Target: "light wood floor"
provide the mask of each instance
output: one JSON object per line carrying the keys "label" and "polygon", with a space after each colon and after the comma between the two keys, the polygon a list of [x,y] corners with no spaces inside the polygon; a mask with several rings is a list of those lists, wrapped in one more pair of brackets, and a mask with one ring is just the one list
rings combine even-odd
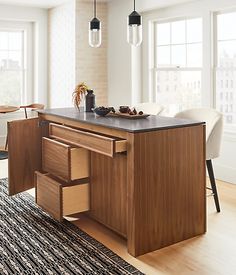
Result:
{"label": "light wood floor", "polygon": [[[206,234],[202,236],[186,241],[177,244],[142,256],[135,259],[127,253],[125,240],[99,224],[89,219],[84,215],[80,215],[71,219],[73,223],[115,252],[124,259],[148,275],[169,274],[180,275],[185,274],[212,275],[236,275],[236,185],[217,181],[222,210],[219,214],[215,212],[214,202],[212,197],[207,197],[208,207],[208,229]],[[7,161],[0,161],[0,177],[7,177]]]}

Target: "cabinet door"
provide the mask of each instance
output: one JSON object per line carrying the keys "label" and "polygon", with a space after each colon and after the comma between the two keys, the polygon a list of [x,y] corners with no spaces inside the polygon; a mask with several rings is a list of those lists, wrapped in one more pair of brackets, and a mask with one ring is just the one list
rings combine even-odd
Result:
{"label": "cabinet door", "polygon": [[14,195],[21,192],[25,191],[34,187],[34,172],[37,170],[41,170],[41,127],[39,127],[39,118],[31,118],[22,120],[8,122],[8,139],[9,167],[8,176],[9,184],[8,188],[9,192],[9,195]]}

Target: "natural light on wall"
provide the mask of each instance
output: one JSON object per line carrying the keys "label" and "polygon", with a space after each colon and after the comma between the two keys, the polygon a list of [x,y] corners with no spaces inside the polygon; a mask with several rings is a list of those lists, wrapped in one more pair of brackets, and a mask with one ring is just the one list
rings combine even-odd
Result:
{"label": "natural light on wall", "polygon": [[155,59],[153,71],[154,73],[153,84],[155,101],[165,106],[166,114],[173,115],[182,110],[195,107],[200,107],[202,103],[201,91],[202,67],[202,18],[194,18],[168,22],[156,22],[154,26],[155,30],[154,44],[154,55]]}
{"label": "natural light on wall", "polygon": [[24,87],[24,31],[14,31],[0,30],[0,105],[17,105],[15,106],[21,105]]}
{"label": "natural light on wall", "polygon": [[223,113],[225,118],[225,124],[231,126],[236,126],[236,95],[235,91],[236,85],[236,33],[235,29],[236,23],[236,12],[231,13],[221,14],[217,14],[217,25],[216,62],[216,107],[219,111]]}

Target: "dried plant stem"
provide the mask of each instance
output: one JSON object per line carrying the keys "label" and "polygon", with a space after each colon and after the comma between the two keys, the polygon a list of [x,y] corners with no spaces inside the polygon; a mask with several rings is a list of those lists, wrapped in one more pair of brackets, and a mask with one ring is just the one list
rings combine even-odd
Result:
{"label": "dried plant stem", "polygon": [[88,89],[87,85],[84,83],[80,83],[80,84],[76,86],[75,91],[73,93],[73,100],[75,107],[77,107],[80,111],[80,106],[82,99],[86,93],[86,92]]}

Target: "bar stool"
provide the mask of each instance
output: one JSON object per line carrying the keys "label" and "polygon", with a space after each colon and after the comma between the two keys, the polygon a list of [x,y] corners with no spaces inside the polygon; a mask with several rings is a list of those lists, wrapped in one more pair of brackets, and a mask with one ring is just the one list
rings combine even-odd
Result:
{"label": "bar stool", "polygon": [[211,188],[207,188],[212,190],[212,194],[214,197],[215,204],[217,212],[220,212],[220,207],[217,189],[215,179],[212,163],[212,159],[219,157],[221,141],[223,129],[223,115],[214,109],[206,108],[198,108],[194,109],[186,110],[175,115],[175,117],[179,118],[190,119],[200,121],[206,121],[206,164],[208,171],[209,176],[211,185]]}
{"label": "bar stool", "polygon": [[164,109],[163,106],[160,105],[156,103],[150,102],[151,103],[147,102],[144,102],[146,103],[141,103],[135,106],[135,108],[139,113],[139,111],[143,111],[143,113],[152,115],[156,115],[160,114],[163,110]]}
{"label": "bar stool", "polygon": [[22,109],[24,109],[25,116],[26,120],[28,118],[27,109],[31,109],[31,111],[40,109],[44,109],[44,105],[43,104],[33,103],[33,104],[22,106],[19,107]]}

